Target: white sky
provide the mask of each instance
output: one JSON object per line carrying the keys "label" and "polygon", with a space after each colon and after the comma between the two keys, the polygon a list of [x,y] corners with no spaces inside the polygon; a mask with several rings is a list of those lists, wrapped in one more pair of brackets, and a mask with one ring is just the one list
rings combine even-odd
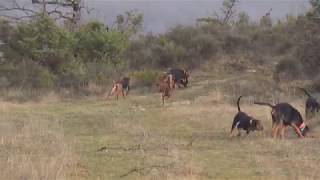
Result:
{"label": "white sky", "polygon": [[[195,23],[196,19],[200,17],[204,17],[213,14],[213,11],[218,11],[222,4],[222,0],[84,0],[85,6],[95,9],[88,15],[86,15],[86,19],[94,19],[111,25],[117,15],[126,11],[136,9],[144,14],[144,25],[145,31],[162,32],[176,24],[191,24]],[[309,8],[309,0],[241,0],[237,7],[238,12],[243,11],[247,12],[251,18],[251,19],[256,20],[263,16],[272,7],[271,17],[274,19],[283,19],[288,14],[297,15],[306,12]],[[31,0],[17,0],[18,2],[25,3],[31,2]],[[0,0],[0,4],[9,2],[13,0]]]}

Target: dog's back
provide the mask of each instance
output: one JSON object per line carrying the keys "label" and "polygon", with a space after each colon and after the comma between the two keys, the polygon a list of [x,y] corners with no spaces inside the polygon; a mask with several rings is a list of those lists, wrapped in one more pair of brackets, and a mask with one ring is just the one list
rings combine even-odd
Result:
{"label": "dog's back", "polygon": [[303,121],[302,117],[299,111],[289,104],[287,103],[280,103],[275,105],[273,110],[271,111],[273,112],[272,115],[275,123],[280,123],[282,120],[285,125],[290,125],[293,123],[297,124],[301,124]]}
{"label": "dog's back", "polygon": [[235,127],[238,128],[247,130],[249,128],[250,124],[250,119],[253,119],[245,113],[240,111],[241,112],[239,112],[235,115],[231,129],[231,133]]}

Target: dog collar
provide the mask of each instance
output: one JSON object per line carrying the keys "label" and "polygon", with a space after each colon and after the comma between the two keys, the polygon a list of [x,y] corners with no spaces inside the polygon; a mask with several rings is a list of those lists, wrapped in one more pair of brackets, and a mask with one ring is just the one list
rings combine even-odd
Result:
{"label": "dog collar", "polygon": [[299,128],[301,131],[302,133],[304,129],[305,129],[306,125],[304,122],[303,122],[299,127]]}

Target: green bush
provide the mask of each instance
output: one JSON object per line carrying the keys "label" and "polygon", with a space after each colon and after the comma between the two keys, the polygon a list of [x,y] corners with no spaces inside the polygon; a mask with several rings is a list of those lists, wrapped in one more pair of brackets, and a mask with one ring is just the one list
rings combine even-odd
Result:
{"label": "green bush", "polygon": [[21,63],[17,65],[7,65],[2,67],[2,76],[7,78],[9,82],[8,88],[9,87],[21,87],[29,89],[35,88],[38,89],[51,89],[55,86],[56,76],[50,72],[50,70],[42,67],[35,63],[31,61],[26,61],[23,63]]}
{"label": "green bush", "polygon": [[137,87],[146,87],[151,88],[156,82],[159,76],[159,72],[148,70],[143,70],[141,71],[135,71],[130,74],[130,77],[134,78],[136,88]]}
{"label": "green bush", "polygon": [[117,31],[108,31],[108,28],[104,24],[96,22],[90,22],[81,27],[79,31],[75,33],[75,51],[76,57],[80,58],[84,62],[93,62],[110,63],[114,64],[121,63],[123,53],[126,48],[127,44],[127,36]]}

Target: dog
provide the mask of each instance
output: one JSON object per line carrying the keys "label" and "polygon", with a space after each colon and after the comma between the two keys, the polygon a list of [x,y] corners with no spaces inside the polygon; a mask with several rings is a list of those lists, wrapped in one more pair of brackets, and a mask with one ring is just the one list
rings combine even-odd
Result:
{"label": "dog", "polygon": [[121,96],[122,96],[124,99],[126,95],[127,96],[130,90],[130,78],[126,77],[122,78],[121,80],[114,82],[113,87],[109,93],[107,97],[107,99],[108,99],[110,95],[116,94],[116,98],[118,101],[118,97]]}
{"label": "dog", "polygon": [[179,88],[182,84],[185,89],[188,85],[188,80],[189,76],[190,76],[188,72],[184,69],[172,68],[174,69],[169,69],[168,74],[171,75],[172,75],[173,86],[170,88],[175,89],[176,84]]}
{"label": "dog", "polygon": [[121,83],[123,88],[125,91],[125,96],[127,96],[130,90],[130,78],[128,77],[124,77],[120,80],[120,84]]}
{"label": "dog", "polygon": [[170,98],[171,97],[171,93],[172,89],[171,86],[172,80],[173,78],[171,74],[164,74],[160,76],[158,81],[157,86],[159,87],[159,91],[161,94],[162,105],[164,105],[165,101],[166,98]]}
{"label": "dog", "polygon": [[300,87],[297,87],[301,90],[308,96],[307,101],[306,99],[305,112],[306,120],[309,120],[313,118],[314,116],[315,118],[316,113],[320,112],[319,111],[319,108],[320,106],[316,99],[307,92],[308,91]]}
{"label": "dog", "polygon": [[275,105],[263,102],[254,102],[254,104],[267,106],[271,107],[272,125],[272,135],[275,139],[279,133],[280,131],[281,133],[281,138],[284,138],[285,130],[287,126],[291,126],[295,131],[297,135],[301,138],[305,137],[308,131],[309,131],[309,127],[305,124],[301,115],[300,112],[291,105],[287,103],[279,103]]}
{"label": "dog", "polygon": [[238,130],[238,136],[240,136],[240,129],[245,130],[248,135],[251,131],[259,131],[263,130],[263,126],[260,120],[258,120],[252,117],[241,111],[239,103],[240,103],[240,98],[241,100],[242,96],[240,96],[237,101],[238,112],[235,116],[233,121],[230,133],[230,136],[233,136],[233,132],[234,128],[237,128]]}

